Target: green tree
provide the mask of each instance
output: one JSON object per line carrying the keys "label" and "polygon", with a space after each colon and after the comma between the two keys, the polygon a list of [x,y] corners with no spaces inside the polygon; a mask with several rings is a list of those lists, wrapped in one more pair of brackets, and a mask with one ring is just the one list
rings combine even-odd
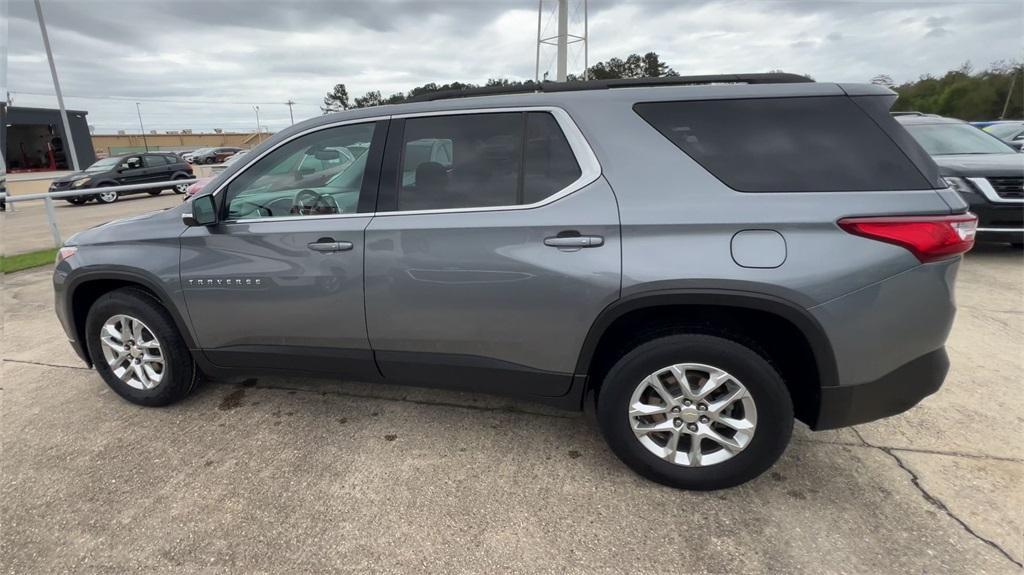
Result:
{"label": "green tree", "polygon": [[321,109],[324,114],[341,111],[349,108],[349,96],[345,84],[336,84],[332,90],[325,95]]}
{"label": "green tree", "polygon": [[987,69],[978,72],[968,63],[937,78],[929,75],[923,76],[917,80],[891,87],[900,96],[893,107],[893,111],[916,111],[943,115],[970,121],[994,120],[1002,117],[1004,107],[1006,107],[1005,119],[1024,119],[1024,66],[1018,63],[996,62]]}

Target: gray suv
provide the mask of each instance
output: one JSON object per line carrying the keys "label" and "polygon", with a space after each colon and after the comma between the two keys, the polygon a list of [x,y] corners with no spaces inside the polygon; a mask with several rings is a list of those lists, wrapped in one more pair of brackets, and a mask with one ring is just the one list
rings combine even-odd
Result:
{"label": "gray suv", "polygon": [[903,412],[940,387],[949,366],[944,344],[954,318],[953,283],[962,253],[971,248],[976,221],[961,197],[943,183],[934,162],[887,112],[896,95],[878,86],[817,83],[783,73],[540,85],[533,91],[470,97],[465,93],[431,95],[428,101],[356,110],[311,119],[277,134],[211,181],[203,194],[177,208],[105,224],[69,239],[55,268],[56,311],[77,353],[122,397],[139,405],[160,406],[182,399],[201,378],[247,374],[314,375],[508,394],[572,410],[593,409],[609,446],[629,467],[652,480],[687,489],[715,489],[741,484],[768,469],[786,448],[795,418],[818,430],[852,425]]}

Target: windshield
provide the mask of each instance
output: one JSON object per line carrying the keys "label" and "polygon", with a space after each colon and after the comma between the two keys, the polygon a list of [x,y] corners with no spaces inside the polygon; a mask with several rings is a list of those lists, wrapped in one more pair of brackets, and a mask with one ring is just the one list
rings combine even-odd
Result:
{"label": "windshield", "polygon": [[108,171],[118,164],[121,159],[120,157],[110,157],[97,161],[84,170],[86,172],[99,172]]}
{"label": "windshield", "polygon": [[1001,154],[1014,153],[1014,150],[990,134],[969,125],[952,123],[948,124],[928,124],[906,125],[906,129],[929,154],[934,156],[964,154]]}
{"label": "windshield", "polygon": [[986,127],[985,131],[999,138],[1007,138],[1012,136],[1024,129],[1024,124],[1016,123],[1011,123],[1007,124],[998,124]]}

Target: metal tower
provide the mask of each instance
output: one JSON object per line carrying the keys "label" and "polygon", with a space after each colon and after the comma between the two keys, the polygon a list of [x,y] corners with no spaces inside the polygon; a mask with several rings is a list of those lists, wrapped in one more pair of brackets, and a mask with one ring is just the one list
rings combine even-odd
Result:
{"label": "metal tower", "polygon": [[567,78],[567,57],[569,44],[583,42],[584,65],[583,79],[587,81],[589,64],[588,57],[588,0],[578,0],[577,5],[577,11],[582,2],[582,22],[583,30],[582,35],[569,33],[569,11],[568,6],[569,0],[548,0],[548,2],[557,2],[557,6],[552,11],[553,15],[557,10],[557,33],[553,36],[543,37],[542,24],[545,0],[538,0],[538,15],[535,72],[535,81],[540,83],[540,58],[542,45],[557,46],[557,57],[556,71],[557,81],[564,82]]}

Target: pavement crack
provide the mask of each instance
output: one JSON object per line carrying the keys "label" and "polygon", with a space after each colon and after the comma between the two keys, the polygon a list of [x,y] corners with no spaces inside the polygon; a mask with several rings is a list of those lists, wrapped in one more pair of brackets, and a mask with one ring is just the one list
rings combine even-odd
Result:
{"label": "pavement crack", "polygon": [[1002,554],[1005,558],[1019,567],[1024,568],[1024,563],[1016,559],[997,543],[979,534],[965,521],[959,517],[938,498],[927,491],[922,484],[919,477],[895,452],[893,448],[878,446],[867,442],[856,427],[852,429],[864,446],[879,450],[894,459],[898,466],[910,476],[912,484],[922,495],[925,500],[957,523],[969,534]]}
{"label": "pavement crack", "polygon": [[65,365],[23,360],[9,359],[5,358],[1,361],[8,363],[13,363],[48,367],[72,369],[78,370],[93,371],[89,367]]}

